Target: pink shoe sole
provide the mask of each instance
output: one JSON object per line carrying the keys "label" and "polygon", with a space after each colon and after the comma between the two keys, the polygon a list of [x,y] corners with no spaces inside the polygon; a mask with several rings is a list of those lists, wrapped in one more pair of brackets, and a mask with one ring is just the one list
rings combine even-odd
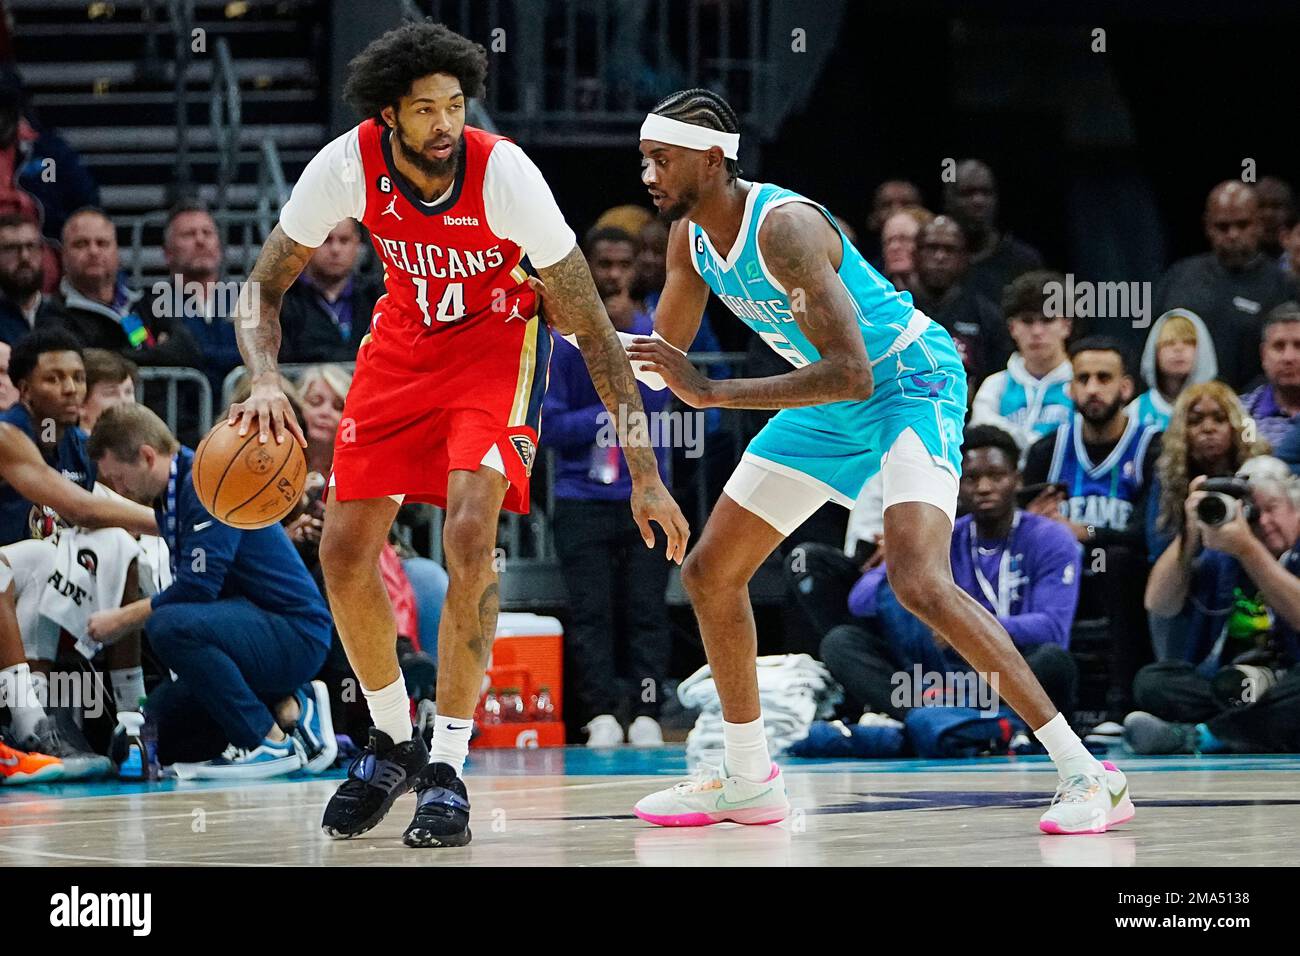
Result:
{"label": "pink shoe sole", "polygon": [[1108,819],[1103,826],[1077,830],[1068,830],[1061,827],[1053,821],[1040,821],[1039,827],[1042,832],[1057,835],[1069,835],[1100,834],[1129,821],[1135,816],[1135,808],[1126,796],[1119,806],[1114,809],[1115,816]]}
{"label": "pink shoe sole", "polygon": [[[1040,821],[1039,827],[1042,832],[1057,835],[1070,835],[1101,834],[1132,819],[1135,815],[1135,808],[1127,794],[1121,803],[1111,811],[1106,822],[1100,827],[1094,827],[1078,830],[1065,830],[1052,821]],[[1111,761],[1102,761],[1103,768],[1110,771],[1118,771],[1118,767]]]}
{"label": "pink shoe sole", "polygon": [[693,827],[706,826],[726,822],[732,822],[748,825],[768,825],[778,823],[785,819],[789,811],[782,808],[755,808],[724,813],[697,813],[674,815],[662,815],[650,814],[634,808],[634,813],[638,818],[655,825],[667,827]]}

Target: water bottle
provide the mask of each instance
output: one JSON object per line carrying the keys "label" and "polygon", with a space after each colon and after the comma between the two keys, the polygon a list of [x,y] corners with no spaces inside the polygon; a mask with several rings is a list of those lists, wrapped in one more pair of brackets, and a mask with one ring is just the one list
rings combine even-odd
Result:
{"label": "water bottle", "polygon": [[529,718],[526,705],[519,688],[507,688],[502,691],[499,700],[501,709],[500,714],[502,722],[526,722]]}
{"label": "water bottle", "polygon": [[118,777],[123,780],[145,780],[147,764],[144,747],[141,737],[145,721],[144,714],[134,711],[117,712],[117,725],[114,731],[115,746],[113,752],[114,759],[118,760]]}
{"label": "water bottle", "polygon": [[478,723],[485,724],[497,724],[502,723],[501,702],[494,689],[489,689],[484,698],[481,705],[481,716]]}
{"label": "water bottle", "polygon": [[143,710],[145,699],[141,697],[139,704],[140,710],[117,712],[118,723],[113,736],[121,734],[126,743],[125,754],[119,766],[119,778],[126,780],[140,780],[155,781],[161,778],[161,768],[158,762],[156,725]]}
{"label": "water bottle", "polygon": [[532,702],[533,720],[546,722],[555,720],[555,706],[549,687],[541,687]]}

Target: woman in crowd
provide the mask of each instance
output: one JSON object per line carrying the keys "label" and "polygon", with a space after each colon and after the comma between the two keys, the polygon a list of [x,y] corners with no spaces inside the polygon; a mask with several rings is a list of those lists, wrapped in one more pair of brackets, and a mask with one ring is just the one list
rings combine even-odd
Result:
{"label": "woman in crowd", "polygon": [[1183,309],[1173,309],[1161,315],[1152,326],[1142,356],[1140,371],[1147,390],[1132,401],[1126,410],[1130,417],[1137,417],[1141,426],[1154,424],[1167,429],[1174,403],[1183,390],[1189,386],[1214,380],[1218,373],[1216,354],[1211,336],[1202,319],[1193,312]]}
{"label": "woman in crowd", "polygon": [[[1241,403],[1230,387],[1218,380],[1188,385],[1174,402],[1148,500],[1147,537],[1149,562],[1153,563],[1183,530],[1184,506],[1190,482],[1198,476],[1225,477],[1233,475],[1247,459],[1269,452],[1268,442],[1257,438],[1247,442],[1246,413]],[[1179,618],[1161,618],[1153,615],[1149,617],[1157,660],[1177,654],[1181,631]]]}

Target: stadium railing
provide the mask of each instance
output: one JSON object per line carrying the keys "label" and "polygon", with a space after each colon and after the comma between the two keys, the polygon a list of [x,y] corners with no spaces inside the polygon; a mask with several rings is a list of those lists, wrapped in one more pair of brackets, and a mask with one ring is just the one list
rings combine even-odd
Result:
{"label": "stadium railing", "polygon": [[196,369],[185,367],[144,367],[138,369],[140,382],[137,386],[137,401],[145,402],[145,384],[151,382],[160,382],[166,387],[163,408],[153,408],[164,420],[174,435],[180,432],[179,396],[182,384],[194,386],[198,399],[198,413],[200,423],[211,423],[213,414],[211,390],[207,376]]}
{"label": "stadium railing", "polygon": [[194,181],[190,158],[189,123],[186,86],[192,57],[191,36],[194,20],[194,0],[167,0],[168,19],[171,25],[174,39],[174,76],[176,108],[177,143],[176,166],[176,185],[180,193],[186,192]]}
{"label": "stadium railing", "polygon": [[219,37],[214,46],[214,63],[211,79],[209,121],[214,143],[218,150],[216,211],[225,212],[228,207],[228,190],[237,168],[242,122],[242,103],[237,76],[227,40]]}

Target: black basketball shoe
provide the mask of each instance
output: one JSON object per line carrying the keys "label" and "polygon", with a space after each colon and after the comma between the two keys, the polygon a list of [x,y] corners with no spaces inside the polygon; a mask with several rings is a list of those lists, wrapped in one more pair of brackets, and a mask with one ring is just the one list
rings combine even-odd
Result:
{"label": "black basketball shoe", "polygon": [[348,776],[328,802],[322,820],[322,831],[334,838],[349,838],[366,832],[380,823],[397,798],[411,789],[416,777],[428,764],[429,754],[422,738],[417,733],[408,741],[395,745],[389,736],[376,728],[371,728],[368,746],[349,765]]}
{"label": "black basketball shoe", "polygon": [[403,842],[410,847],[456,847],[468,844],[472,836],[469,826],[470,805],[465,785],[451,766],[445,763],[434,763],[425,768],[412,783],[417,796],[417,807],[412,821],[404,833]]}

